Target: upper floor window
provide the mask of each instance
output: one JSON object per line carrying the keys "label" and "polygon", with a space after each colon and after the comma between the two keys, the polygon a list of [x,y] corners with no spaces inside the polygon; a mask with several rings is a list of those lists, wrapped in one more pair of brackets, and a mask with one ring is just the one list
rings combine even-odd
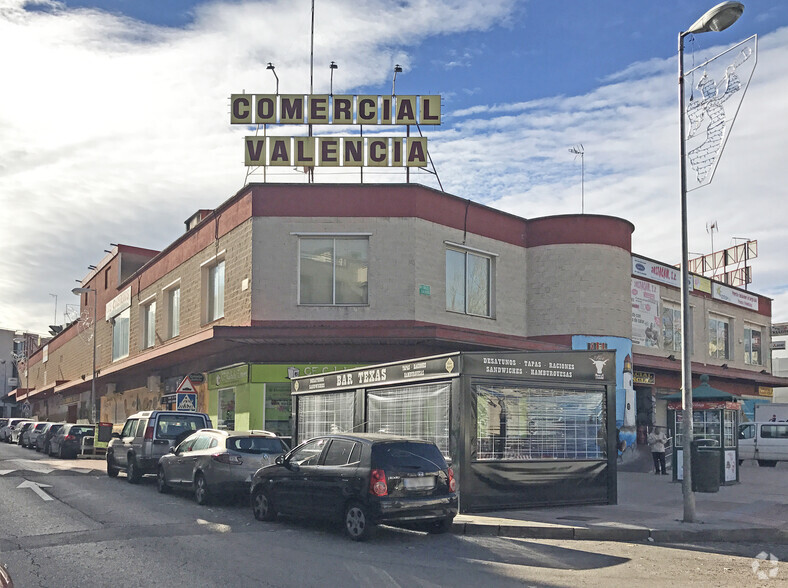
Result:
{"label": "upper floor window", "polygon": [[762,332],[760,327],[754,327],[746,326],[744,330],[744,341],[745,363],[751,365],[763,365],[762,350],[762,340],[761,336]]}
{"label": "upper floor window", "polygon": [[729,348],[729,324],[728,319],[721,317],[709,316],[709,357],[716,359],[730,359]]}
{"label": "upper floor window", "polygon": [[[661,316],[662,330],[662,340],[664,349],[668,351],[681,352],[682,348],[682,335],[683,325],[680,305],[667,303],[663,305]],[[689,342],[689,348],[691,354],[692,352],[692,347],[691,343],[692,339],[692,306],[689,310],[690,324],[690,331],[687,338]]]}
{"label": "upper floor window", "polygon": [[129,337],[130,309],[126,308],[112,319],[112,360],[114,361],[129,356]]}
{"label": "upper floor window", "polygon": [[207,313],[206,322],[211,322],[223,317],[224,313],[225,272],[225,261],[222,260],[208,268],[207,303]]}
{"label": "upper floor window", "polygon": [[180,286],[167,291],[167,332],[168,338],[177,337],[179,334],[180,302]]}
{"label": "upper floor window", "polygon": [[143,305],[141,314],[142,316],[142,348],[145,349],[155,346],[156,303],[154,300],[148,303]]}
{"label": "upper floor window", "polygon": [[488,317],[492,315],[491,291],[492,287],[492,257],[477,252],[446,249],[446,309],[450,311],[479,316]]}
{"label": "upper floor window", "polygon": [[308,305],[363,305],[368,303],[368,257],[369,241],[368,236],[358,237],[303,237],[299,238],[299,304]]}

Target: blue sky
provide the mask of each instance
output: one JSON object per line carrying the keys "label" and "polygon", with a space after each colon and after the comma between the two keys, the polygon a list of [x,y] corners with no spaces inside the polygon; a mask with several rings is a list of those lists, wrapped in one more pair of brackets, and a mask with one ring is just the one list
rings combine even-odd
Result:
{"label": "blue sky", "polygon": [[[0,97],[0,208],[17,230],[1,232],[0,326],[45,332],[55,317],[62,323],[66,303],[77,304],[69,291],[114,242],[161,250],[181,234],[183,221],[198,209],[215,207],[243,186],[242,138],[246,130],[228,125],[227,96],[238,91],[273,92],[275,82],[265,64],[275,62],[283,93],[308,91],[310,0],[188,2],[183,0],[38,1],[0,0],[0,50],[4,56],[5,90]],[[397,94],[440,94],[443,98],[443,126],[426,131],[439,177],[447,192],[527,217],[581,212],[580,168],[569,148],[582,142],[585,152],[584,212],[620,216],[635,223],[634,252],[674,264],[680,257],[678,190],[677,36],[716,2],[693,0],[642,2],[603,0],[466,1],[316,0],[315,92],[328,92],[329,62],[336,60],[335,93],[390,93],[394,63],[404,66],[397,78]],[[749,0],[742,18],[726,31],[687,39],[687,64],[699,63],[755,33],[759,36],[758,64],[712,184],[693,193],[690,203],[690,252],[709,253],[712,245],[705,226],[716,219],[715,250],[733,244],[736,236],[759,240],[751,290],[774,298],[774,320],[788,320],[788,279],[782,253],[788,234],[788,213],[781,199],[788,172],[782,160],[788,128],[784,96],[788,91],[788,4],[780,0]],[[322,175],[318,169],[317,181],[356,181],[356,175]],[[269,175],[276,181],[303,181],[303,174]],[[433,177],[423,173],[414,180],[437,187]],[[401,176],[370,176],[375,181],[402,181]]]}

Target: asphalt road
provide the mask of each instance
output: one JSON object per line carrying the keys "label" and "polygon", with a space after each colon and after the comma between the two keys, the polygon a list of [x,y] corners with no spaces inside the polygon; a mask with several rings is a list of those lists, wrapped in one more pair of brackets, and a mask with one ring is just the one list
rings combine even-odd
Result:
{"label": "asphalt road", "polygon": [[742,544],[655,545],[647,543],[535,540],[451,535],[435,536],[382,527],[372,541],[362,544],[353,543],[332,525],[299,521],[257,522],[244,501],[229,501],[209,507],[200,507],[186,494],[159,495],[151,476],[138,485],[129,485],[122,473],[116,480],[106,477],[100,460],[56,460],[19,447],[0,443],[0,561],[8,567],[17,587],[121,587],[288,586],[462,587],[503,586],[653,585],[710,586],[786,585],[788,573],[788,545],[778,553],[760,555],[763,546]]}

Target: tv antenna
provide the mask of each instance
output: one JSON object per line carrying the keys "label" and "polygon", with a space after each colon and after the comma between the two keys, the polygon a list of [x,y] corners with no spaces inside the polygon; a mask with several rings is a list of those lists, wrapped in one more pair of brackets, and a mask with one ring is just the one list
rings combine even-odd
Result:
{"label": "tv antenna", "polygon": [[581,162],[581,214],[584,214],[584,147],[582,144],[578,144],[569,149],[569,152],[575,154],[575,162],[578,156],[580,156]]}

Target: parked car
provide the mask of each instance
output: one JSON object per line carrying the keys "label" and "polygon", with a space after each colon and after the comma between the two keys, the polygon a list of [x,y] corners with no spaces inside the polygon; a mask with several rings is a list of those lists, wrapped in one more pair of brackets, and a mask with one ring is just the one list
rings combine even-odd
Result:
{"label": "parked car", "polygon": [[50,440],[50,446],[49,455],[56,455],[61,458],[65,458],[69,457],[74,458],[82,452],[83,448],[92,450],[95,437],[95,426],[78,424],[66,423],[54,434]]}
{"label": "parked car", "polygon": [[271,521],[279,514],[340,520],[349,538],[358,541],[370,538],[378,522],[442,534],[450,529],[458,508],[458,500],[454,475],[437,446],[432,442],[381,434],[331,434],[308,440],[285,455],[277,458],[274,465],[262,468],[252,477],[251,504],[256,520]]}
{"label": "parked car", "polygon": [[174,411],[143,411],[129,417],[120,433],[113,433],[107,448],[107,475],[115,478],[121,470],[125,470],[129,483],[138,483],[144,474],[157,474],[159,459],[188,436],[198,430],[212,427],[211,421],[207,414],[194,412]]}
{"label": "parked car", "polygon": [[166,493],[174,487],[187,488],[193,492],[197,504],[205,505],[215,496],[242,492],[248,496],[252,476],[262,467],[273,464],[277,456],[287,453],[288,448],[282,439],[267,431],[240,431],[204,429],[189,436],[168,454],[161,457],[158,464],[157,483],[159,492]]}
{"label": "parked car", "polygon": [[5,433],[4,440],[8,443],[18,443],[19,429],[26,423],[32,422],[32,419],[24,418],[12,418],[4,429]]}
{"label": "parked car", "polygon": [[25,443],[27,438],[27,433],[30,428],[34,427],[38,423],[35,421],[30,421],[20,424],[18,427],[15,434],[16,442],[19,445],[25,447]]}
{"label": "parked car", "polygon": [[48,454],[50,453],[51,438],[65,423],[47,423],[45,428],[42,433],[40,433],[36,440],[36,450]]}
{"label": "parked car", "polygon": [[0,418],[0,431],[8,424],[9,418]]}
{"label": "parked car", "polygon": [[20,437],[20,445],[27,448],[34,448],[37,438],[41,432],[49,424],[46,422],[35,422],[26,430],[23,433]]}
{"label": "parked car", "polygon": [[778,461],[788,461],[788,422],[766,422],[762,423],[752,422],[739,425],[738,455],[740,464],[744,459],[756,459],[760,467],[775,467]]}
{"label": "parked car", "polygon": [[7,443],[11,443],[11,432],[20,422],[25,423],[33,419],[26,419],[14,417],[9,419],[8,420],[5,425],[0,431],[0,441],[4,441]]}

